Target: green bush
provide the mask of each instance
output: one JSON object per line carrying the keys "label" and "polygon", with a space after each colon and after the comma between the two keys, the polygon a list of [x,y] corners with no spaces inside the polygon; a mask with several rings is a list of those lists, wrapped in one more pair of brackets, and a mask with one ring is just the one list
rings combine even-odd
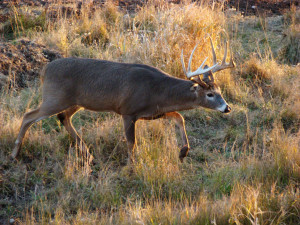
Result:
{"label": "green bush", "polygon": [[4,36],[9,39],[15,38],[25,33],[25,34],[31,31],[42,31],[45,29],[46,25],[46,14],[44,13],[39,14],[41,15],[36,16],[15,11],[16,12],[12,12],[7,23],[4,25],[3,30]]}

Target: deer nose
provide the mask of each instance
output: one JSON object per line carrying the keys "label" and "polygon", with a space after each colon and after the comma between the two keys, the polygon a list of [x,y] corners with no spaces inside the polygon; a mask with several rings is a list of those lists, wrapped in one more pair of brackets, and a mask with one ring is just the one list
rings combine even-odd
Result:
{"label": "deer nose", "polygon": [[231,111],[231,107],[228,105],[227,105],[224,111],[224,113],[229,113]]}

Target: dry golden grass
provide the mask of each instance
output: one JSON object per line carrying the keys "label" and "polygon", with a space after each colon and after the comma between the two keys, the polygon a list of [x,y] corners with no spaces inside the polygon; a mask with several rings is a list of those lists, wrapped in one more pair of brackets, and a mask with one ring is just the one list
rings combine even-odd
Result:
{"label": "dry golden grass", "polygon": [[[216,76],[226,99],[233,107],[232,114],[226,115],[203,109],[197,109],[183,113],[187,124],[187,131],[191,145],[191,151],[183,164],[178,161],[179,145],[176,138],[175,125],[167,121],[138,121],[137,126],[137,139],[136,160],[133,174],[126,166],[127,153],[120,116],[107,113],[80,112],[73,117],[75,127],[89,146],[95,160],[95,166],[82,166],[76,154],[76,143],[72,142],[67,132],[54,117],[39,122],[30,128],[24,141],[19,161],[10,163],[8,156],[13,146],[24,113],[36,107],[41,100],[39,84],[33,84],[28,88],[20,91],[2,89],[0,97],[0,204],[0,222],[6,222],[12,217],[18,224],[297,224],[300,219],[300,194],[299,190],[300,176],[299,86],[300,82],[299,67],[279,64],[272,56],[271,47],[266,43],[266,52],[253,55],[244,39],[238,35],[239,30],[231,31],[227,29],[238,64],[236,70],[222,72]],[[221,58],[223,51],[224,28],[236,26],[240,19],[231,21],[217,6],[213,9],[207,4],[198,5],[188,2],[178,5],[159,3],[150,3],[134,14],[126,14],[118,9],[110,2],[96,11],[93,17],[89,17],[89,8],[84,8],[81,17],[61,17],[55,21],[47,20],[45,29],[21,34],[60,51],[66,56],[92,57],[125,62],[138,62],[155,66],[174,76],[183,77],[180,60],[181,48],[186,58],[196,43],[200,43],[194,59],[195,66],[207,56],[212,56],[206,33],[210,34],[217,48],[217,57]],[[252,29],[264,33],[269,32],[249,26],[249,33]],[[246,52],[249,57],[242,58],[240,52]]]}

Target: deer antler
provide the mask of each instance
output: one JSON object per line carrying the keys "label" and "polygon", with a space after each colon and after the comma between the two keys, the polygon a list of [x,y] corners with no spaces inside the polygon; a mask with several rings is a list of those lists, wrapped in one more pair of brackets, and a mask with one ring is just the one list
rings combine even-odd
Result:
{"label": "deer antler", "polygon": [[210,67],[204,69],[202,68],[206,61],[208,57],[206,57],[206,58],[197,70],[193,72],[191,70],[191,63],[194,52],[196,49],[198,45],[198,43],[194,48],[190,56],[188,65],[187,72],[186,70],[184,61],[183,56],[183,51],[182,49],[181,56],[181,61],[185,75],[189,78],[205,73],[212,70],[216,67],[217,67],[218,63],[215,63],[215,61],[214,61],[214,65]]}
{"label": "deer antler", "polygon": [[[227,68],[231,68],[235,67],[235,65],[233,61],[232,52],[231,55],[230,62],[228,63],[226,63],[227,51],[227,42],[225,39],[225,49],[223,59],[221,65],[219,65],[215,66],[212,70],[213,73]],[[213,60],[214,65],[215,64],[217,64],[216,60],[216,56],[214,48],[211,37],[210,40],[212,50]]]}

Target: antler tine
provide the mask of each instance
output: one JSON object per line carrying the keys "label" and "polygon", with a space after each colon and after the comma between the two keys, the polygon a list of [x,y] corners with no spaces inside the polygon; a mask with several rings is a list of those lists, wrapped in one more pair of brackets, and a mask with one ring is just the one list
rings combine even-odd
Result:
{"label": "antler tine", "polygon": [[232,49],[230,49],[230,60],[229,64],[233,67],[235,67],[235,62],[234,64],[233,58]]}
{"label": "antler tine", "polygon": [[[224,69],[229,68],[235,67],[234,60],[233,62],[232,50],[230,54],[231,54],[230,62],[228,63],[226,63],[227,53],[227,46],[228,44],[226,40],[225,41],[225,46],[224,55],[222,60],[221,65],[219,65],[212,70],[212,72],[216,72]],[[213,51],[213,55],[215,54]]]}
{"label": "antler tine", "polygon": [[198,43],[194,48],[190,56],[188,66],[187,71],[186,71],[184,63],[183,55],[183,51],[182,50],[181,57],[181,61],[183,68],[183,70],[185,74],[187,77],[188,78],[202,74],[214,69],[218,64],[219,63],[213,63],[216,64],[211,67],[204,69],[203,70],[203,65],[204,65],[208,57],[205,59],[197,70],[193,72],[191,70],[191,64],[193,56],[194,53],[198,45]]}
{"label": "antler tine", "polygon": [[225,46],[224,55],[221,66],[226,64],[227,50],[227,42],[225,39],[224,44]]}
{"label": "antler tine", "polygon": [[187,73],[187,77],[190,78],[194,76],[200,75],[205,73],[211,70],[212,70],[217,66],[219,65],[217,64],[216,64],[212,66],[205,69],[202,68],[202,67],[206,61],[208,57],[207,57],[203,62],[199,68],[195,71],[194,72],[188,71]]}
{"label": "antler tine", "polygon": [[199,67],[195,72],[198,72],[196,71],[201,70],[206,61],[207,61],[208,57],[205,58],[205,59]]}
{"label": "antler tine", "polygon": [[185,69],[185,64],[183,56],[183,51],[182,49],[181,56],[181,61],[183,69],[185,75],[187,75],[186,68]]}
{"label": "antler tine", "polygon": [[193,50],[190,56],[188,64],[187,72],[190,73],[191,71],[191,63],[193,55],[198,45],[197,43]]}
{"label": "antler tine", "polygon": [[217,64],[215,51],[214,48],[213,43],[211,37],[209,37],[211,45],[213,58],[213,64]]}

